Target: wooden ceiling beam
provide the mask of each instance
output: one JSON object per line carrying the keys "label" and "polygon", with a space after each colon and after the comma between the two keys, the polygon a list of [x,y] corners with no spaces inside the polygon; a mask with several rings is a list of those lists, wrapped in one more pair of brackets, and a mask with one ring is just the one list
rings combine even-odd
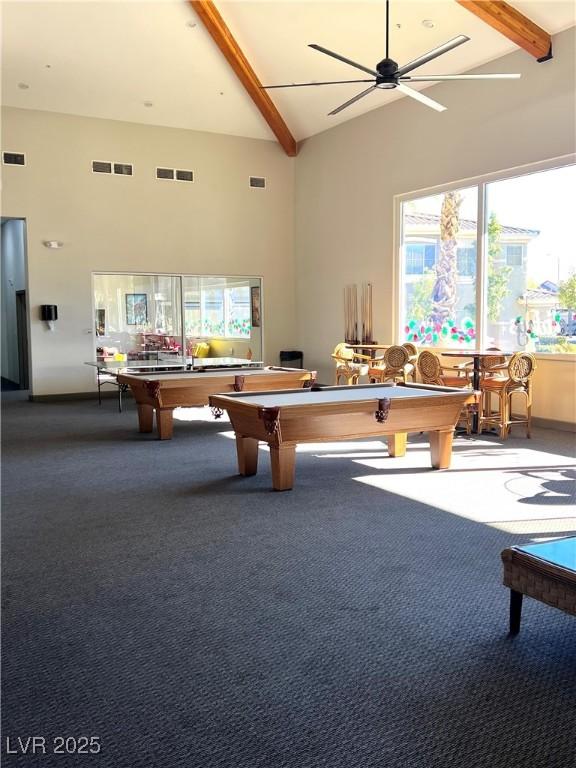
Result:
{"label": "wooden ceiling beam", "polygon": [[211,0],[188,0],[191,6],[223,54],[280,143],[287,155],[293,157],[297,155],[297,144],[277,109],[266,91],[262,89],[261,83],[214,4]]}
{"label": "wooden ceiling beam", "polygon": [[468,10],[483,21],[532,55],[540,62],[552,58],[552,46],[550,34],[545,31],[513,7],[502,0],[456,0],[457,3]]}

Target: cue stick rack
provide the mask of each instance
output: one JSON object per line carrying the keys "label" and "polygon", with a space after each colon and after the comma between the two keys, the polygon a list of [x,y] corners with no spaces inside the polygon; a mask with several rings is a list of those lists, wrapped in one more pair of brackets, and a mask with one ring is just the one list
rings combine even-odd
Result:
{"label": "cue stick rack", "polygon": [[358,335],[358,301],[357,286],[354,284],[345,286],[344,297],[345,331],[345,342],[351,344],[356,344],[359,342]]}
{"label": "cue stick rack", "polygon": [[355,283],[345,286],[344,296],[345,338],[346,343],[355,345],[362,344],[372,344],[376,343],[373,338],[373,317],[372,284],[368,282],[361,284],[360,299],[360,317],[361,337],[359,337],[358,332],[359,325],[358,320],[358,287]]}

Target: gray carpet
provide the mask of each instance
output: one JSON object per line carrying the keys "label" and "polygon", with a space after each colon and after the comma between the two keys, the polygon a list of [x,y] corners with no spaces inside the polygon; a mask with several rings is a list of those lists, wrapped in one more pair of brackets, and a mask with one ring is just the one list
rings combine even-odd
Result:
{"label": "gray carpet", "polygon": [[[237,478],[233,441],[221,434],[229,425],[208,421],[176,423],[174,440],[163,443],[137,432],[134,405],[118,415],[114,401],[6,404],[3,421],[3,759],[8,766],[94,765],[103,768],[565,768],[576,766],[576,620],[527,598],[519,637],[507,636],[508,592],[501,584],[501,549],[536,538],[482,523],[442,509],[460,472],[430,473],[425,443],[417,436],[409,448],[410,459],[379,459],[382,465],[366,466],[360,457],[383,454],[358,442],[358,460],[329,448],[298,454],[295,490],[273,494],[266,453],[256,478]],[[457,440],[457,455],[484,454],[502,464],[502,488],[511,480],[505,456],[538,449],[537,467],[558,472],[565,493],[552,492],[541,482],[539,506],[519,502],[525,495],[510,495],[503,520],[523,510],[556,525],[574,487],[565,465],[573,454],[574,436],[542,429],[533,441],[513,436],[504,450],[491,439]],[[53,739],[58,736],[98,736],[103,747],[98,755],[53,755]],[[7,754],[6,737],[45,736],[47,755]],[[469,500],[481,501],[495,475],[468,472],[467,497],[450,501],[465,512]],[[387,480],[411,493],[412,498],[385,489]],[[358,481],[363,475],[380,478],[385,487]],[[414,500],[419,487],[425,488],[427,500]]]}

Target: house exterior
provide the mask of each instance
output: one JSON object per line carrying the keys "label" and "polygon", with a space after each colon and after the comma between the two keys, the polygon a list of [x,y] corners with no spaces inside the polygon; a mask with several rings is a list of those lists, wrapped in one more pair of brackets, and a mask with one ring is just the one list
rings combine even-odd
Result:
{"label": "house exterior", "polygon": [[[530,243],[540,234],[537,230],[501,224],[499,236],[500,251],[493,263],[494,271],[509,267],[508,292],[501,303],[498,320],[489,322],[489,332],[495,343],[504,343],[505,337],[515,332],[514,324],[519,313],[518,299],[525,294],[528,275],[528,250]],[[440,252],[441,240],[441,217],[437,214],[405,211],[403,216],[404,264],[403,272],[406,320],[410,322],[410,310],[413,305],[415,288],[427,274],[433,277]],[[474,219],[460,218],[457,242],[457,268],[456,291],[457,299],[454,322],[457,327],[474,327],[476,299],[477,229],[477,223]]]}

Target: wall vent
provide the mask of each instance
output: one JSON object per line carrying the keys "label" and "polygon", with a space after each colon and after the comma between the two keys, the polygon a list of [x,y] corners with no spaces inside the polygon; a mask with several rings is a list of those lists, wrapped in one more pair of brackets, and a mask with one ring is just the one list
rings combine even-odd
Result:
{"label": "wall vent", "polygon": [[112,174],[112,163],[103,161],[92,161],[92,171],[95,173],[101,173]]}
{"label": "wall vent", "polygon": [[8,152],[3,152],[3,163],[6,164],[25,166],[26,164],[25,155],[24,153]]}
{"label": "wall vent", "polygon": [[115,175],[120,175],[133,176],[133,168],[132,164],[120,163],[114,163],[113,167]]}
{"label": "wall vent", "polygon": [[266,188],[266,180],[264,177],[260,177],[250,176],[249,183],[250,187],[255,188],[259,188],[263,189]]}
{"label": "wall vent", "polygon": [[180,181],[189,182],[194,182],[194,176],[193,171],[189,170],[176,170],[176,180]]}
{"label": "wall vent", "polygon": [[156,167],[156,176],[158,179],[173,180],[175,175],[174,169]]}

